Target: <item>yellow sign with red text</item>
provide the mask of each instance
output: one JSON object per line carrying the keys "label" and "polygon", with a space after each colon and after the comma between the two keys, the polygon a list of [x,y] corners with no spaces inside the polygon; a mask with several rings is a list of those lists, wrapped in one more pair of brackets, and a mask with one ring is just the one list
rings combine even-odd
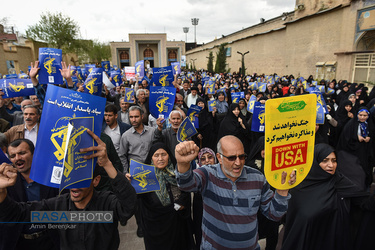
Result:
{"label": "yellow sign with red text", "polygon": [[[306,177],[310,170],[313,162],[315,138],[316,114],[316,104],[317,100],[316,95],[312,94],[266,100],[265,113],[266,120],[265,125],[265,159],[264,170],[266,178],[269,184],[275,188],[282,190],[289,189],[298,185]],[[287,184],[292,171],[296,171],[296,182],[292,185]],[[287,172],[287,178],[285,183],[281,185],[281,177],[283,171]]]}

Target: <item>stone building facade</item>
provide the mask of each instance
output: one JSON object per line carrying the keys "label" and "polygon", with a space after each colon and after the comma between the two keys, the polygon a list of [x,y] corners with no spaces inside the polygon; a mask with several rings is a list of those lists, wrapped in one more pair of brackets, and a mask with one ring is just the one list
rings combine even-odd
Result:
{"label": "stone building facade", "polygon": [[129,42],[112,42],[110,43],[112,59],[112,65],[116,65],[121,68],[128,66],[134,66],[137,61],[141,60],[145,60],[145,65],[149,65],[151,67],[160,67],[169,66],[172,62],[181,61],[181,56],[185,54],[185,42],[181,41],[167,41],[167,34],[163,33],[158,34],[129,34]]}
{"label": "stone building facade", "polygon": [[212,51],[215,56],[220,44],[227,43],[227,69],[238,72],[241,65],[241,55],[236,52],[249,52],[245,57],[246,74],[251,74],[255,72],[269,74],[276,73],[280,75],[290,74],[307,77],[312,74],[316,79],[345,79],[352,82],[375,81],[375,18],[375,0],[364,1],[344,0],[296,0],[295,10],[269,20],[263,20],[258,24],[233,33],[186,52],[186,63],[196,62],[194,67],[206,69],[207,65],[209,52]]}

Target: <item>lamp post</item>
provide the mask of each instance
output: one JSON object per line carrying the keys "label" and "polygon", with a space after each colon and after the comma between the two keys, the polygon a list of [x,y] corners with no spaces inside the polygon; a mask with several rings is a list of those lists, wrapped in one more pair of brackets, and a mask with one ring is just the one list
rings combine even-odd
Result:
{"label": "lamp post", "polygon": [[241,73],[244,77],[245,75],[245,69],[244,56],[250,52],[248,51],[244,53],[242,53],[238,51],[236,52],[242,56],[242,72]]}
{"label": "lamp post", "polygon": [[196,26],[198,25],[199,19],[200,18],[191,18],[192,24],[194,27],[194,39],[195,45],[197,43],[196,38]]}
{"label": "lamp post", "polygon": [[187,34],[189,31],[189,27],[183,27],[183,31],[185,34],[185,43],[187,43]]}
{"label": "lamp post", "polygon": [[198,59],[190,59],[193,63],[192,62],[193,68],[194,70],[195,68],[195,61]]}

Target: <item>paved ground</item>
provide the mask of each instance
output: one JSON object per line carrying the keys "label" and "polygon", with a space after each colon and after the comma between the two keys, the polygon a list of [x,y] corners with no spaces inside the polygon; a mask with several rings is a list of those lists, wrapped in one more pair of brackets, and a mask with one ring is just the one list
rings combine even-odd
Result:
{"label": "paved ground", "polygon": [[[137,237],[136,233],[137,227],[134,215],[128,222],[126,226],[124,227],[119,225],[120,241],[120,245],[119,249],[122,250],[142,250],[146,249],[144,247],[143,238],[141,238]],[[279,243],[278,241],[277,249],[280,249],[282,240],[283,234],[282,226],[280,226]],[[265,249],[265,240],[260,240],[259,243],[260,245],[262,250]],[[371,191],[374,192],[375,188],[375,183],[373,183],[371,187]],[[375,180],[375,175],[374,178]]]}
{"label": "paved ground", "polygon": [[[137,227],[134,215],[128,222],[126,226],[124,227],[120,225],[119,224],[120,241],[120,245],[119,249],[122,250],[142,250],[146,249],[144,247],[143,238],[141,238],[137,237],[136,233]],[[265,248],[265,242],[264,240],[260,240],[259,242],[261,246],[261,250]]]}

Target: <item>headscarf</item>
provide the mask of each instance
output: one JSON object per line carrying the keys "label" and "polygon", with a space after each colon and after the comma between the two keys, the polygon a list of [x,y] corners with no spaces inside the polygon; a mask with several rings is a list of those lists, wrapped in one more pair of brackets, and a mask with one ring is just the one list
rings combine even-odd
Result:
{"label": "headscarf", "polygon": [[[363,122],[360,122],[358,118],[358,120],[360,129],[361,136],[365,138],[368,136],[368,127],[367,120]],[[361,107],[357,114],[357,116],[358,116],[360,112],[367,112],[368,116],[370,114],[366,107]]]}
{"label": "headscarf", "polygon": [[209,115],[207,103],[203,98],[199,97],[196,101],[195,105],[196,104],[197,106],[199,102],[203,102],[204,103],[204,107],[199,113],[198,121],[199,123],[199,128],[202,129],[206,127],[206,126],[210,126],[209,117],[210,113]]}
{"label": "headscarf", "polygon": [[145,161],[145,164],[153,164],[152,157],[156,151],[160,149],[164,149],[167,153],[169,156],[169,160],[167,166],[163,169],[155,168],[155,174],[159,182],[160,186],[160,190],[155,192],[161,203],[164,206],[171,204],[171,199],[170,199],[167,187],[168,182],[171,185],[177,186],[177,184],[174,171],[174,167],[176,163],[176,161],[174,157],[168,148],[164,143],[157,143],[153,145],[152,145]]}
{"label": "headscarf", "polygon": [[347,249],[349,231],[349,211],[346,201],[341,199],[347,197],[363,196],[359,187],[355,185],[338,171],[338,167],[333,175],[322,169],[319,164],[330,154],[335,151],[329,144],[316,144],[314,152],[314,160],[310,171],[304,181],[296,187],[290,190],[292,197],[289,202],[288,213],[286,224],[282,249]]}
{"label": "headscarf", "polygon": [[[228,104],[225,100],[225,99],[222,102],[217,99],[216,104],[217,112],[220,113],[226,113],[228,110]],[[218,92],[217,96],[222,95],[224,95],[224,98],[225,96],[224,92],[220,91],[221,92]]]}
{"label": "headscarf", "polygon": [[246,98],[242,98],[238,101],[241,102],[242,100],[245,104],[244,108],[240,110],[243,116],[246,116],[247,114],[247,104],[246,106],[247,103],[245,99]]}
{"label": "headscarf", "polygon": [[198,165],[201,166],[202,166],[201,162],[201,158],[204,154],[208,153],[212,155],[214,157],[215,163],[216,165],[217,161],[214,151],[211,149],[206,147],[204,148],[203,148],[199,151],[198,156]]}

